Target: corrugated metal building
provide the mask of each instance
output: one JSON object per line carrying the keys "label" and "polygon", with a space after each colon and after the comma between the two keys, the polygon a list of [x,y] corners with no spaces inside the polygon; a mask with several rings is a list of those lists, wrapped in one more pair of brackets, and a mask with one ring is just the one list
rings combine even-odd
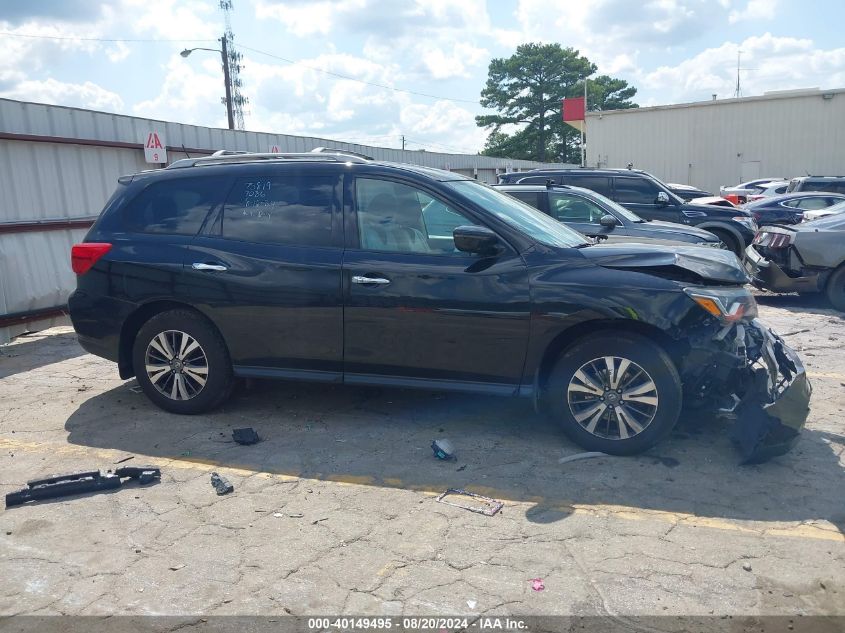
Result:
{"label": "corrugated metal building", "polygon": [[363,153],[378,159],[447,169],[494,183],[498,173],[555,165],[481,156],[387,149],[318,138],[217,129],[118,115],[88,110],[0,99],[0,344],[24,331],[48,327],[62,318],[62,308],[75,283],[68,258],[71,245],[80,240],[115,188],[117,176],[155,167],[144,160],[143,142],[151,131],[157,131],[167,148],[167,160],[206,155],[220,149],[266,152],[276,145],[280,152],[302,152],[323,146]]}
{"label": "corrugated metal building", "polygon": [[791,177],[807,175],[845,175],[845,89],[815,90],[773,92],[757,97],[715,100],[684,104],[588,113],[586,127],[588,166],[625,167],[628,163],[652,173],[664,181],[693,185],[718,194],[719,186],[765,177]]}

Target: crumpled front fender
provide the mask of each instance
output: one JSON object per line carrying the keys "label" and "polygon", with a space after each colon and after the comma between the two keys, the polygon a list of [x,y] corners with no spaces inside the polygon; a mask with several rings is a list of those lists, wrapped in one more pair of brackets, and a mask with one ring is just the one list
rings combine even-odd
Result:
{"label": "crumpled front fender", "polygon": [[795,444],[808,416],[812,387],[800,358],[785,342],[770,329],[756,319],[745,327],[749,329],[747,337],[755,339],[760,348],[760,357],[749,369],[744,396],[735,411],[736,415],[733,437],[743,455],[743,463],[759,463],[789,451]]}

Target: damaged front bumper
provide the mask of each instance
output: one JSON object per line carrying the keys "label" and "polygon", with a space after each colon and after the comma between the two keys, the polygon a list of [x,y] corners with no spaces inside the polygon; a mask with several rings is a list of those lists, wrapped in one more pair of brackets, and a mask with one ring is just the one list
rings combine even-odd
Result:
{"label": "damaged front bumper", "polygon": [[[759,463],[787,452],[794,446],[807,419],[812,388],[800,358],[779,336],[757,319],[753,321],[724,327],[711,337],[708,362],[699,364],[699,380],[694,383],[699,396],[722,404],[718,408],[719,412],[734,418],[733,438],[743,456],[743,463]],[[717,351],[712,350],[715,342],[721,349]]]}

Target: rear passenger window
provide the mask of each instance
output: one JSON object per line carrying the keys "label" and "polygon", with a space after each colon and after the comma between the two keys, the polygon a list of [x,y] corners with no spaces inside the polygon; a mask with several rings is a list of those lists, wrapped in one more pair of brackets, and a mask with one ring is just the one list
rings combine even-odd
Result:
{"label": "rear passenger window", "polygon": [[239,179],[227,198],[223,211],[222,228],[222,237],[235,240],[264,243],[316,246],[329,246],[333,245],[332,232],[332,213],[337,204],[337,185],[339,180],[336,175],[305,175],[291,174],[287,175],[258,176]]}
{"label": "rear passenger window", "polygon": [[152,184],[145,189],[125,207],[122,213],[123,230],[130,232],[184,235],[193,235],[198,232],[211,208],[221,201],[223,182],[209,178],[194,178],[192,179],[164,180]]}
{"label": "rear passenger window", "polygon": [[621,203],[654,204],[656,201],[657,195],[660,190],[656,184],[645,178],[616,178],[616,200]]}
{"label": "rear passenger window", "polygon": [[536,209],[542,209],[542,198],[546,193],[545,191],[541,192],[523,191],[509,191],[505,192]]}
{"label": "rear passenger window", "polygon": [[605,176],[596,176],[572,174],[567,174],[566,179],[566,184],[589,189],[612,199],[613,197],[611,187],[610,178]]}

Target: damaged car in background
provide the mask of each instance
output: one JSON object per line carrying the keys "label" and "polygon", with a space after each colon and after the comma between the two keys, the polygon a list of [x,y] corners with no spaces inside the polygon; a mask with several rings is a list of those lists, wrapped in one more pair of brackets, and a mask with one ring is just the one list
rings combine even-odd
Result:
{"label": "damaged car in background", "polygon": [[345,152],[324,150],[318,153],[225,155],[178,161],[165,169],[120,177],[117,191],[83,241],[71,250],[78,288],[69,298],[69,312],[83,348],[117,363],[121,378],[135,377],[148,399],[169,412],[197,415],[223,403],[237,378],[270,378],[450,390],[532,398],[577,443],[589,450],[625,456],[647,450],[672,432],[684,405],[735,417],[734,436],[746,461],[758,461],[788,451],[806,420],[811,391],[800,358],[760,320],[745,271],[733,253],[715,248],[637,244],[595,245],[587,237],[509,195],[453,172],[377,161]]}
{"label": "damaged car in background", "polygon": [[762,227],[746,252],[745,265],[755,286],[775,292],[825,293],[831,304],[839,310],[845,311],[845,213],[836,213],[819,219],[794,225],[775,225]]}

